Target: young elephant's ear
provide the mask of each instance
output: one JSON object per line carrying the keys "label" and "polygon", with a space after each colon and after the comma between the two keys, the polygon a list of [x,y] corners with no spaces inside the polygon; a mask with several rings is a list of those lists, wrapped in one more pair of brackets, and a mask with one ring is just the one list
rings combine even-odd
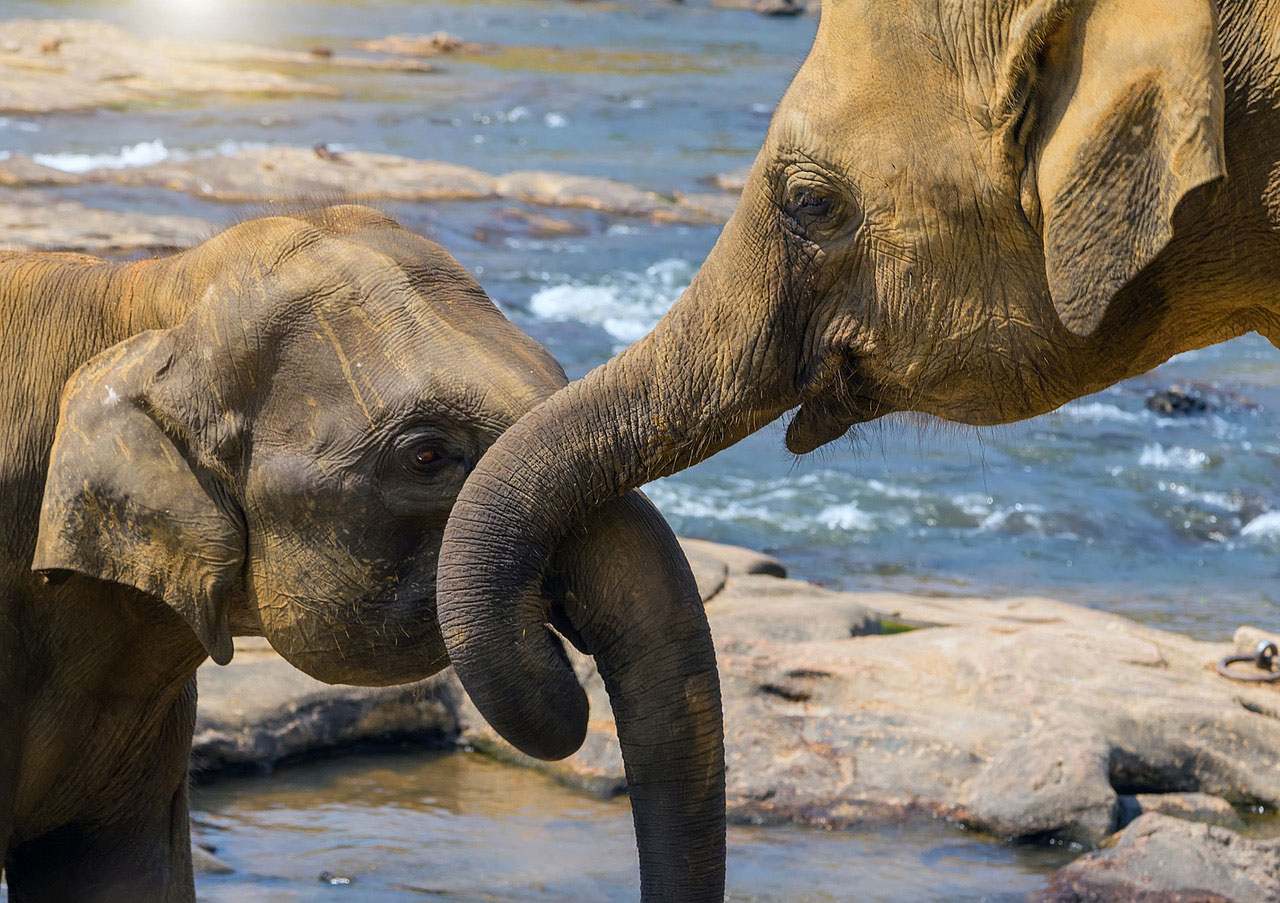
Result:
{"label": "young elephant's ear", "polygon": [[1051,298],[1064,324],[1079,336],[1096,330],[1111,299],[1163,249],[1172,236],[1174,211],[1192,189],[1225,176],[1223,121],[1224,89],[1215,4],[1210,0],[1039,0],[1015,23],[1005,81],[1005,97],[1027,99],[1023,120],[1028,127],[1022,201],[1032,222],[1040,221]]}
{"label": "young elephant's ear", "polygon": [[185,618],[214,661],[224,665],[233,657],[228,610],[244,559],[245,536],[238,517],[223,505],[206,469],[197,463],[172,417],[157,409],[148,394],[162,381],[173,378],[171,345],[167,331],[142,333],[111,348],[84,364],[66,384],[46,481],[33,569],[50,574],[73,572],[131,586],[163,599]]}

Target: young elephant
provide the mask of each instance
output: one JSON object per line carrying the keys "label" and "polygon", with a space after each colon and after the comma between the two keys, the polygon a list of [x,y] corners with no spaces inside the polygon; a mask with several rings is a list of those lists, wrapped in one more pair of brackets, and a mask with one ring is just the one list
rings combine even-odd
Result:
{"label": "young elephant", "polygon": [[[454,498],[479,456],[511,423],[566,382],[555,360],[503,318],[474,281],[443,249],[367,208],[346,206],[250,221],[173,258],[122,264],[65,254],[0,255],[0,531],[0,854],[12,901],[169,901],[194,899],[188,832],[186,769],[194,721],[197,667],[205,657],[230,661],[233,635],[264,635],[287,660],[322,681],[385,685],[427,677],[448,664],[433,601],[440,540]],[[633,494],[592,520],[558,551],[541,607],[584,650],[594,652],[614,700],[633,794],[645,885],[710,898],[723,883],[723,749],[713,649],[691,575],[667,526],[643,499]],[[564,652],[552,635],[539,630],[483,676],[495,686],[517,674],[522,657]],[[541,743],[545,755],[567,755],[582,740],[557,736]]]}

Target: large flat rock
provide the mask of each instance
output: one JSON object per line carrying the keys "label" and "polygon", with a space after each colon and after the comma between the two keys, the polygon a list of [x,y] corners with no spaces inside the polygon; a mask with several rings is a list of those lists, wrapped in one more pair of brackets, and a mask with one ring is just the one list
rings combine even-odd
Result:
{"label": "large flat rock", "polygon": [[143,250],[161,252],[181,249],[199,243],[217,231],[213,225],[197,218],[173,214],[160,214],[92,208],[75,201],[56,197],[31,189],[0,189],[0,250],[69,250],[98,255]]}
{"label": "large flat rock", "polygon": [[234,661],[225,668],[206,663],[197,676],[199,703],[192,755],[192,770],[205,774],[229,770],[268,770],[279,762],[346,746],[412,740],[428,747],[452,746],[457,736],[456,712],[462,689],[450,675],[404,686],[377,688],[328,685],[313,679],[287,664],[260,638],[237,638]]}
{"label": "large flat rock", "polygon": [[612,179],[545,171],[517,171],[495,176],[457,164],[360,151],[334,151],[324,146],[316,148],[278,147],[240,150],[234,154],[185,156],[137,166],[93,169],[83,173],[62,172],[17,154],[0,161],[0,185],[27,187],[51,185],[107,184],[181,192],[219,202],[372,200],[439,201],[506,199],[539,206],[583,209],[666,224],[711,224],[725,221],[736,205],[728,195],[716,204],[700,193],[668,199],[652,191]]}
{"label": "large flat rock", "polygon": [[138,37],[115,25],[90,19],[0,20],[0,111],[32,114],[84,110],[212,94],[246,94],[260,96],[302,95],[335,96],[340,92],[333,86],[270,70],[270,66],[316,69],[392,69],[404,71],[429,71],[432,67],[420,61],[397,58],[386,59],[293,51],[239,44]]}
{"label": "large flat rock", "polygon": [[[764,565],[748,553],[705,543],[689,543],[720,657],[727,739],[729,813],[734,820],[851,826],[942,816],[1005,838],[1063,838],[1091,847],[1142,812],[1170,812],[1228,822],[1232,813],[1221,803],[1280,805],[1280,693],[1273,688],[1227,681],[1212,666],[1232,646],[1199,642],[1098,611],[1039,598],[945,599],[882,593],[847,593],[743,571]],[[589,658],[573,656],[594,711],[585,747],[561,763],[532,762],[516,753],[486,725],[447,674],[419,690],[431,698],[424,712],[440,730],[495,755],[547,771],[566,783],[609,794],[626,787],[607,697]],[[393,730],[409,729],[413,714],[396,692],[315,687],[306,691],[341,713],[351,697],[404,714]],[[899,624],[936,625],[892,634],[879,632],[884,618]],[[220,689],[202,668],[202,706]],[[248,712],[237,729],[252,733],[258,717]],[[284,700],[292,692],[283,676],[277,685]],[[226,672],[246,666],[238,656]]]}
{"label": "large flat rock", "polygon": [[1280,841],[1256,841],[1221,827],[1192,823],[1161,814],[1146,814],[1133,822],[1103,849],[1083,856],[1057,872],[1048,889],[1034,898],[1035,903],[1251,903],[1280,900]]}
{"label": "large flat rock", "polygon": [[468,167],[436,161],[423,161],[391,155],[353,151],[338,153],[307,148],[275,147],[267,149],[245,150],[233,155],[206,156],[183,160],[168,160],[145,166],[92,170],[84,175],[84,181],[180,191],[212,200],[235,202],[351,197],[403,200],[467,200],[496,198],[495,178]]}

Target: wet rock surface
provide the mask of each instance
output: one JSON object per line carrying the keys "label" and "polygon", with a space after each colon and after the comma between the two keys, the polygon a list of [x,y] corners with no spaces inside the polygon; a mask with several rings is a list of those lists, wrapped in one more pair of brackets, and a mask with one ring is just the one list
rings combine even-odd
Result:
{"label": "wet rock surface", "polygon": [[199,707],[192,751],[192,772],[201,776],[223,771],[268,771],[279,762],[341,747],[411,740],[429,747],[451,746],[456,739],[459,686],[450,678],[439,678],[404,686],[375,688],[327,685],[307,676],[284,661],[261,638],[237,638],[234,662],[225,668],[207,664],[198,673]]}
{"label": "wet rock surface", "polygon": [[1107,848],[1085,855],[1057,872],[1047,890],[1033,897],[1034,903],[1250,903],[1280,899],[1280,841],[1253,841],[1225,828],[1190,822],[1153,812],[1140,817],[1114,838]]}
{"label": "wet rock surface", "polygon": [[173,214],[162,214],[100,209],[31,189],[15,190],[0,189],[0,251],[60,250],[81,252],[96,255],[109,255],[133,251],[166,252],[185,248],[203,241],[217,230],[212,224],[197,218]]}
{"label": "wet rock surface", "polygon": [[[1232,646],[1199,642],[1098,611],[1039,598],[987,599],[928,598],[886,593],[846,593],[745,571],[772,568],[777,563],[741,550],[694,542],[688,545],[719,652],[726,720],[730,817],[737,821],[851,826],[926,817],[953,819],[1000,837],[1067,840],[1094,847],[1130,818],[1164,812],[1231,823],[1230,805],[1280,804],[1280,696],[1274,688],[1236,684],[1214,674],[1213,665]],[[532,762],[512,750],[483,722],[448,673],[416,687],[373,690],[318,685],[268,653],[245,659],[238,653],[231,667],[203,667],[196,759],[205,768],[274,759],[360,738],[371,729],[382,737],[408,736],[418,726],[442,742],[460,742],[549,773],[568,784],[600,793],[620,792],[626,785],[607,697],[589,658],[572,656],[591,698],[593,718],[585,747],[561,763]],[[880,633],[886,619],[896,625],[933,625],[891,634]],[[326,706],[338,724],[324,727]]]}
{"label": "wet rock surface", "polygon": [[37,113],[79,111],[211,94],[338,96],[334,86],[270,70],[270,66],[317,69],[391,69],[403,71],[430,71],[431,66],[423,61],[398,57],[386,59],[283,50],[236,43],[187,41],[164,38],[142,39],[113,24],[88,20],[0,20],[0,112]]}
{"label": "wet rock surface", "polygon": [[1183,385],[1172,385],[1165,389],[1152,392],[1146,397],[1145,404],[1147,409],[1159,415],[1171,417],[1191,416],[1214,413],[1236,414],[1257,412],[1261,408],[1255,401],[1240,393],[1218,387],[1210,383],[1196,381]]}

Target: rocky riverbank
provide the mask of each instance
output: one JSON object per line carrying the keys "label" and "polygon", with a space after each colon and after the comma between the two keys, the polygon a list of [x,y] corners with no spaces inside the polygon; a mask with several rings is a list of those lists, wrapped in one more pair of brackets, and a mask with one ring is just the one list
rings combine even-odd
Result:
{"label": "rocky riverbank", "polygon": [[[932,598],[880,593],[843,593],[784,578],[779,562],[744,550],[691,540],[686,547],[704,595],[719,654],[726,716],[730,818],[737,821],[853,827],[940,817],[1001,838],[1109,847],[1070,866],[1045,900],[1128,900],[1125,881],[1090,877],[1100,873],[1142,876],[1174,855],[1183,864],[1167,894],[1142,900],[1236,899],[1234,859],[1273,848],[1240,836],[1236,808],[1280,806],[1280,697],[1274,689],[1229,681],[1214,673],[1214,662],[1234,649],[1230,644],[1202,643],[1098,611],[1033,597],[997,600]],[[560,763],[528,762],[493,734],[448,674],[409,688],[364,689],[327,687],[296,672],[255,640],[247,640],[229,667],[201,669],[201,704],[193,764],[206,777],[222,769],[269,769],[274,762],[339,746],[403,739],[434,745],[466,745],[549,772],[567,784],[598,793],[619,793],[626,788],[606,697],[589,659],[576,659],[595,712],[588,740],[579,753]],[[1280,871],[1259,865],[1246,880],[1280,895]],[[1239,642],[1251,646],[1258,633],[1244,629]],[[1181,892],[1218,893],[1220,897],[1175,896]]]}

